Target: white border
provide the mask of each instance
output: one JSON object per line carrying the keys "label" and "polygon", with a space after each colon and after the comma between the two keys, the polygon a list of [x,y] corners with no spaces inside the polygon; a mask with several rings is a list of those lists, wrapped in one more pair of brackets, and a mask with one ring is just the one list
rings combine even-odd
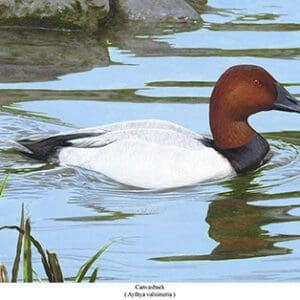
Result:
{"label": "white border", "polygon": [[129,283],[123,284],[107,283],[85,284],[42,284],[0,284],[0,291],[1,299],[19,299],[23,298],[33,300],[49,300],[57,299],[86,300],[95,299],[112,300],[143,299],[155,299],[160,300],[165,299],[192,300],[211,299],[232,300],[263,299],[282,300],[288,297],[298,298],[300,294],[300,283],[278,283],[274,284],[262,283],[192,283],[156,283],[158,286],[163,284],[166,292],[174,293],[172,297],[168,296],[160,297],[150,296],[129,296],[125,297],[125,293],[136,292],[136,285],[152,285],[152,283]]}

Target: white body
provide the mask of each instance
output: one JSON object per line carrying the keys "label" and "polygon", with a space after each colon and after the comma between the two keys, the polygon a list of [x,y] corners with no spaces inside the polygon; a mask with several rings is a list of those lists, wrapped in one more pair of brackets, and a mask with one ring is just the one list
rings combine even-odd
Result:
{"label": "white body", "polygon": [[234,170],[227,159],[212,148],[202,144],[200,135],[183,127],[171,122],[158,120],[142,120],[116,123],[91,128],[83,129],[75,132],[84,132],[99,133],[99,136],[72,140],[72,146],[63,148],[59,152],[58,157],[61,164],[78,166],[99,172],[123,184],[142,188],[153,189],[171,188],[192,185],[202,182],[214,180],[235,174]]}

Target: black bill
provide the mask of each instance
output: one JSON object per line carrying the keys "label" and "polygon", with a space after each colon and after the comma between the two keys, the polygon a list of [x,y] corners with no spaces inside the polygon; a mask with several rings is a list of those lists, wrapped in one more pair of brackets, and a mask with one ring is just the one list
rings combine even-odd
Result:
{"label": "black bill", "polygon": [[277,95],[277,97],[275,101],[274,102],[274,109],[277,110],[292,112],[296,112],[300,113],[300,101],[298,100],[289,93],[283,86],[278,83],[276,83]]}

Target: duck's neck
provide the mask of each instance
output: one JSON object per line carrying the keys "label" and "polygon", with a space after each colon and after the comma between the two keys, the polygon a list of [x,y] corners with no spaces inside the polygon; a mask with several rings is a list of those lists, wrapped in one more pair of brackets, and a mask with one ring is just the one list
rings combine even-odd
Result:
{"label": "duck's neck", "polygon": [[266,156],[269,151],[269,145],[265,139],[261,136],[258,133],[251,141],[241,147],[229,149],[220,149],[216,148],[216,150],[228,159],[233,167],[237,173],[241,173],[258,168],[261,164],[262,165]]}
{"label": "duck's neck", "polygon": [[249,143],[257,134],[255,130],[248,124],[247,120],[243,121],[233,121],[229,119],[228,120],[225,116],[221,116],[217,117],[215,116],[210,119],[210,124],[214,141],[217,148],[222,150],[229,149],[238,148]]}
{"label": "duck's neck", "polygon": [[263,163],[265,157],[269,151],[269,143],[261,136],[248,124],[247,120],[243,121],[226,121],[226,118],[215,118],[210,122],[214,140],[214,145],[215,149],[227,158],[238,174],[258,167]]}

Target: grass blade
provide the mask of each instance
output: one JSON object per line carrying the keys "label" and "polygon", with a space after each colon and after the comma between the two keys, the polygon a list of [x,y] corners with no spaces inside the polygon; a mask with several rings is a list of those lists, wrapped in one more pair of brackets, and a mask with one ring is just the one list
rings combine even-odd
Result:
{"label": "grass blade", "polygon": [[89,278],[89,283],[94,283],[95,282],[97,278],[98,272],[99,269],[97,268],[95,268],[92,274],[90,280]]}
{"label": "grass blade", "polygon": [[53,282],[64,282],[64,278],[60,265],[58,258],[56,254],[57,253],[51,253],[47,251],[49,266],[50,264],[50,269],[53,276]]}
{"label": "grass blade", "polygon": [[0,283],[5,283],[9,282],[8,278],[8,274],[6,269],[4,265],[0,265]]}
{"label": "grass blade", "polygon": [[[52,282],[52,275],[50,269],[50,267],[47,260],[47,257],[44,250],[41,245],[36,239],[31,236],[30,235],[30,239],[32,243],[35,247],[41,256],[41,260],[46,274],[49,280],[49,282]],[[25,233],[25,231],[19,227],[17,226],[2,226],[1,228],[0,226],[0,231],[5,229],[16,230],[24,235]]]}
{"label": "grass blade", "polygon": [[33,274],[34,274],[37,281],[41,283],[42,283],[42,280],[38,274],[38,273],[33,270]]}
{"label": "grass blade", "polygon": [[4,189],[5,189],[8,179],[8,176],[10,175],[7,174],[2,182],[0,186],[0,199],[2,197]]}
{"label": "grass blade", "polygon": [[[21,254],[22,248],[23,237],[23,233],[19,232],[15,258],[12,271],[12,278],[11,282],[17,282],[18,274],[19,267]],[[21,213],[20,228],[24,230],[24,202],[22,205]]]}
{"label": "grass blade", "polygon": [[[21,227],[15,226],[1,226],[0,231],[6,229],[15,230],[19,232],[19,236],[23,236],[23,282],[33,282],[33,274],[36,274],[39,281],[41,281],[37,274],[34,271],[32,268],[32,255],[31,251],[32,245],[35,247],[41,256],[41,260],[45,271],[48,278],[49,282],[64,282],[63,274],[60,265],[58,258],[56,253],[51,253],[47,251],[47,257],[44,250],[39,242],[31,236],[31,232],[30,219],[27,219],[24,226],[24,207],[22,204],[21,223]],[[75,278],[75,282],[81,282],[95,261],[110,247],[112,243],[109,243],[103,247],[91,258],[84,264],[80,268]],[[4,266],[0,266],[0,282],[3,281],[8,282],[7,272]],[[88,282],[95,282],[97,278],[98,272],[98,268],[95,268]],[[20,260],[17,253],[14,265],[19,266],[18,260]],[[17,279],[17,271],[13,271],[13,275],[16,281]],[[22,246],[18,246],[21,252]],[[20,228],[23,226],[24,228]]]}
{"label": "grass blade", "polygon": [[101,248],[97,253],[84,264],[82,265],[77,274],[75,278],[75,281],[76,283],[81,282],[88,271],[89,269],[92,265],[99,257],[104,252],[110,247],[112,243],[109,243]]}
{"label": "grass blade", "polygon": [[32,282],[33,273],[32,266],[32,262],[31,245],[31,241],[30,237],[31,237],[30,233],[31,233],[30,219],[27,219],[25,225],[24,243],[23,252],[23,281],[26,282]]}

